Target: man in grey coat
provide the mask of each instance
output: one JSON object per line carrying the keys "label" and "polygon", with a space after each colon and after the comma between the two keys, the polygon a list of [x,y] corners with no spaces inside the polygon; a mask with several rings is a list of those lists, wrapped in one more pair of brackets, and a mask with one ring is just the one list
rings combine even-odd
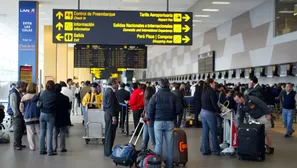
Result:
{"label": "man in grey coat", "polygon": [[7,109],[8,114],[12,115],[13,116],[14,136],[14,148],[17,150],[21,150],[27,146],[23,145],[22,144],[22,137],[24,133],[25,129],[24,124],[24,118],[21,112],[20,111],[20,104],[22,96],[22,92],[23,94],[26,90],[26,82],[24,81],[18,81],[15,88],[13,88],[9,91],[8,102],[8,111]]}

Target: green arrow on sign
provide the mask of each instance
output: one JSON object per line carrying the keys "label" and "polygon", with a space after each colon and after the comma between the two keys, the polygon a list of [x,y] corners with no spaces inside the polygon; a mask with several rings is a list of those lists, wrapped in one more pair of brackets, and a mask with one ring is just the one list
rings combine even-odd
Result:
{"label": "green arrow on sign", "polygon": [[59,42],[60,41],[64,38],[61,34],[60,32],[59,34],[57,34],[56,38]]}
{"label": "green arrow on sign", "polygon": [[181,29],[185,30],[183,31],[186,32],[190,31],[190,27],[187,25],[186,25]]}
{"label": "green arrow on sign", "polygon": [[182,18],[187,22],[192,18],[187,14],[184,14],[186,15]]}
{"label": "green arrow on sign", "polygon": [[56,27],[59,31],[63,28],[63,24],[59,22],[56,26]]}
{"label": "green arrow on sign", "polygon": [[190,40],[191,39],[187,36],[183,36],[185,37],[182,39],[184,42],[184,43],[188,43]]}
{"label": "green arrow on sign", "polygon": [[63,13],[59,11],[56,15],[56,16],[59,20],[63,17]]}

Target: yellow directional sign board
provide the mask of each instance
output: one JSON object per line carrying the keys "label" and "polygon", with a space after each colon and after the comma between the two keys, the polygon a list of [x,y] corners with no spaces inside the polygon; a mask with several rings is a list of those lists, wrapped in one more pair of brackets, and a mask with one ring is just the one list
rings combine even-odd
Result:
{"label": "yellow directional sign board", "polygon": [[53,43],[66,43],[89,44],[117,44],[134,45],[138,44],[143,45],[192,45],[192,12],[160,12],[138,11],[111,11],[89,10],[76,10],[54,9],[53,12]]}

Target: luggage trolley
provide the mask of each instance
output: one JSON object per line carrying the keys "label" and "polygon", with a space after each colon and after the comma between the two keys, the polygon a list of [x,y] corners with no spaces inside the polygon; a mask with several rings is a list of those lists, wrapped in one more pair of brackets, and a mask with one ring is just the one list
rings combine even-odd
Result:
{"label": "luggage trolley", "polygon": [[[105,124],[104,113],[103,109],[93,108],[88,108],[88,106],[86,107],[85,128],[85,133],[83,137],[83,140],[84,138],[87,145],[90,141],[91,140],[97,140],[101,139],[103,145],[105,142]],[[103,104],[101,103],[88,103],[94,105]]]}
{"label": "luggage trolley", "polygon": [[221,105],[221,107],[222,111],[221,116],[224,120],[223,125],[224,132],[223,137],[223,142],[220,146],[222,150],[221,153],[223,155],[229,156],[233,156],[236,154],[235,147],[239,146],[238,145],[237,141],[237,132],[234,119],[234,110],[232,109],[230,109],[223,105]]}
{"label": "luggage trolley", "polygon": [[182,120],[182,124],[180,125],[185,126],[187,119],[187,114],[191,116],[192,120],[194,117],[193,118],[194,114],[194,97],[190,96],[185,96],[184,99],[184,104],[185,102],[187,106],[184,110],[183,118]]}

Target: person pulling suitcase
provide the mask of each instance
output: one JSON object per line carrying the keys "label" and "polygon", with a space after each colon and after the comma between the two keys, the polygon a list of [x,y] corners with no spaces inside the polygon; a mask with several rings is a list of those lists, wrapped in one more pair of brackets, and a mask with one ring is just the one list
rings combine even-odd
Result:
{"label": "person pulling suitcase", "polygon": [[[238,120],[239,124],[242,124],[244,120],[245,113],[248,113],[250,117],[249,121],[254,122],[265,125],[265,135],[267,140],[268,146],[268,154],[273,154],[274,152],[274,148],[272,142],[272,138],[270,132],[271,126],[271,122],[272,115],[271,117],[271,112],[267,106],[264,101],[255,96],[247,95],[243,96],[243,94],[237,91],[234,95],[234,99],[238,105],[238,109],[237,113],[239,116]],[[240,127],[239,125],[239,129],[240,131]],[[240,142],[240,138],[239,136],[239,140]],[[240,147],[240,143],[239,141],[239,145]],[[239,135],[240,137],[240,132]]]}

